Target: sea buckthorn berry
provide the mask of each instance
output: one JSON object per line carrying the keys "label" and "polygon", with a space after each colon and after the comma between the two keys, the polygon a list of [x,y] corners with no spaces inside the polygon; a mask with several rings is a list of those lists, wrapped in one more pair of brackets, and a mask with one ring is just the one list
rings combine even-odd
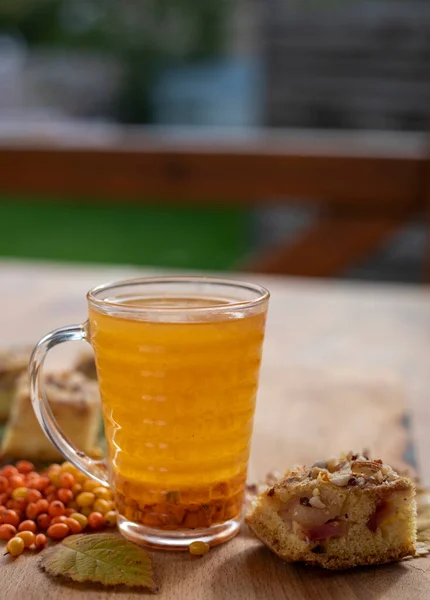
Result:
{"label": "sea buckthorn berry", "polygon": [[58,499],[66,505],[69,502],[73,500],[73,493],[71,489],[64,488],[60,488],[59,490],[58,488],[57,495]]}
{"label": "sea buckthorn berry", "polygon": [[46,499],[48,502],[50,504],[55,501],[57,500],[57,493],[55,492],[52,493],[47,495],[46,498]]}
{"label": "sea buckthorn berry", "polygon": [[105,525],[105,519],[103,515],[101,513],[97,512],[91,512],[89,516],[88,517],[88,526],[92,529],[100,529],[104,527]]}
{"label": "sea buckthorn berry", "polygon": [[[79,507],[86,507],[91,506],[94,502],[95,498],[94,494],[88,491],[84,491],[79,494],[76,498],[76,502]],[[85,489],[85,484],[84,487]]]}
{"label": "sea buckthorn berry", "polygon": [[8,508],[15,510],[18,513],[24,513],[28,502],[26,498],[16,498],[18,499],[13,499],[8,502]]}
{"label": "sea buckthorn berry", "polygon": [[112,493],[111,491],[108,487],[100,486],[93,490],[94,495],[98,498],[108,501],[112,499]]}
{"label": "sea buckthorn berry", "polygon": [[4,524],[9,524],[15,527],[17,527],[20,521],[18,514],[13,510],[5,510],[2,514],[2,519]]}
{"label": "sea buckthorn berry", "polygon": [[82,529],[85,529],[88,524],[88,520],[86,516],[81,513],[73,513],[71,516],[71,518],[78,522],[81,526]]}
{"label": "sea buckthorn berry", "polygon": [[23,551],[25,547],[25,543],[24,542],[21,538],[15,537],[11,539],[10,539],[7,544],[6,546],[6,550],[11,556],[16,557],[20,555]]}
{"label": "sea buckthorn berry", "polygon": [[20,532],[15,536],[21,538],[24,542],[26,548],[28,548],[34,544],[36,535],[35,537],[35,533],[29,530],[24,530]]}
{"label": "sea buckthorn berry", "polygon": [[46,530],[51,524],[51,517],[46,513],[42,513],[37,516],[37,525],[39,529]]}
{"label": "sea buckthorn berry", "polygon": [[72,517],[70,516],[76,512],[76,508],[74,507],[66,507],[65,512],[65,516],[68,517]]}
{"label": "sea buckthorn berry", "polygon": [[61,472],[62,468],[61,465],[60,465],[56,463],[52,463],[48,468],[48,472],[57,472],[57,473]]}
{"label": "sea buckthorn berry", "polygon": [[60,485],[62,488],[66,488],[71,489],[75,483],[75,481],[74,477],[71,473],[65,472],[64,472],[60,474],[59,479]]}
{"label": "sea buckthorn berry", "polygon": [[18,475],[18,471],[17,468],[11,465],[6,465],[1,471],[1,475],[2,475],[7,478],[10,478],[11,476]]}
{"label": "sea buckthorn berry", "polygon": [[64,515],[58,515],[60,516],[53,517],[51,521],[51,524],[54,524],[64,522],[68,518]]}
{"label": "sea buckthorn berry", "polygon": [[79,484],[83,485],[85,481],[86,482],[88,478],[87,477],[85,474],[79,471],[77,471],[74,476],[77,483],[81,483]]}
{"label": "sea buckthorn berry", "polygon": [[5,476],[1,475],[0,476],[0,492],[2,493],[6,492],[9,488],[9,484],[8,480]]}
{"label": "sea buckthorn berry", "polygon": [[4,507],[9,499],[9,494],[5,492],[6,493],[0,493],[0,504]]}
{"label": "sea buckthorn berry", "polygon": [[73,464],[68,461],[66,461],[62,463],[60,467],[61,471],[65,472],[70,473],[73,475],[75,475],[75,474],[78,470]]}
{"label": "sea buckthorn berry", "polygon": [[38,476],[36,477],[28,477],[26,481],[26,486],[30,489],[34,489],[38,488],[39,484],[39,481],[40,477]]}
{"label": "sea buckthorn berry", "polygon": [[79,483],[75,483],[72,488],[72,492],[74,497],[78,495],[82,490],[83,489],[81,484]]}
{"label": "sea buckthorn berry", "polygon": [[23,487],[24,487],[24,480],[22,476],[20,475],[14,475],[9,478],[9,484],[12,489]]}
{"label": "sea buckthorn berry", "polygon": [[37,550],[41,550],[45,548],[47,544],[47,539],[45,535],[41,533],[40,533],[35,536],[35,549]]}
{"label": "sea buckthorn berry", "polygon": [[78,511],[78,507],[75,501],[76,500],[73,500],[67,504],[67,508],[73,509],[76,513]]}
{"label": "sea buckthorn berry", "polygon": [[25,513],[28,519],[36,519],[37,516],[41,511],[38,506],[38,502],[34,503],[29,503],[25,509]]}
{"label": "sea buckthorn berry", "polygon": [[34,470],[34,466],[31,462],[23,460],[16,462],[16,467],[19,473],[23,474],[27,474]]}
{"label": "sea buckthorn berry", "polygon": [[19,524],[18,529],[19,532],[26,531],[30,531],[34,533],[35,533],[37,528],[35,522],[31,520],[24,520]]}
{"label": "sea buckthorn berry", "polygon": [[54,517],[64,515],[65,511],[65,507],[63,503],[62,502],[58,500],[54,500],[54,501],[50,503],[49,507],[48,512],[51,517]]}
{"label": "sea buckthorn berry", "polygon": [[109,503],[105,500],[101,499],[96,499],[93,505],[93,508],[94,512],[98,512],[104,515],[105,513],[109,512],[110,508],[110,507]]}
{"label": "sea buckthorn berry", "polygon": [[36,502],[36,504],[40,512],[48,512],[49,507],[49,503],[44,497]]}
{"label": "sea buckthorn berry", "polygon": [[116,511],[111,511],[113,510],[109,511],[104,515],[107,526],[112,527],[116,525],[117,521],[117,515]]}
{"label": "sea buckthorn berry", "polygon": [[35,485],[36,490],[42,491],[46,489],[50,483],[49,479],[50,478],[45,475],[41,475],[39,478],[39,482],[38,480],[36,487]]}
{"label": "sea buckthorn berry", "polygon": [[47,535],[53,539],[62,539],[68,535],[69,535],[70,531],[68,527],[65,523],[57,523],[50,526],[47,531]]}
{"label": "sea buckthorn berry", "polygon": [[60,487],[60,472],[58,471],[49,471],[47,475],[50,481],[50,483],[56,487]]}
{"label": "sea buckthorn berry", "polygon": [[42,495],[40,491],[35,489],[28,489],[27,495],[27,499],[29,503],[36,503],[38,500],[42,499]]}
{"label": "sea buckthorn berry", "polygon": [[19,498],[23,499],[27,497],[29,491],[27,487],[19,487],[12,490],[12,497],[13,499],[17,499]]}
{"label": "sea buckthorn berry", "polygon": [[46,496],[52,493],[56,493],[57,492],[57,488],[53,485],[51,484],[47,486],[44,491],[45,496]]}
{"label": "sea buckthorn berry", "polygon": [[97,482],[91,479],[87,479],[83,484],[83,491],[86,492],[90,492],[94,493],[94,490],[101,486],[100,485],[98,482]]}
{"label": "sea buckthorn berry", "polygon": [[200,541],[195,541],[190,544],[189,549],[190,554],[197,556],[202,556],[208,553],[210,549],[210,547],[206,542]]}
{"label": "sea buckthorn berry", "polygon": [[16,535],[16,528],[13,526],[9,524],[4,524],[0,525],[0,539],[7,540],[11,539],[12,538]]}
{"label": "sea buckthorn berry", "polygon": [[68,526],[72,534],[78,534],[82,532],[82,527],[79,522],[74,519],[69,517],[65,519],[64,523]]}
{"label": "sea buckthorn berry", "polygon": [[88,517],[92,512],[92,507],[90,506],[85,506],[87,507],[80,508],[80,513],[81,513],[88,518]]}

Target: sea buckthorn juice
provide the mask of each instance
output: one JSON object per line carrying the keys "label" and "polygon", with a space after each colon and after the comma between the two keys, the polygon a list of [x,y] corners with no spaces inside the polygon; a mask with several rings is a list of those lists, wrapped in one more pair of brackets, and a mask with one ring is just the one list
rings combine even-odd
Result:
{"label": "sea buckthorn juice", "polygon": [[163,285],[158,282],[124,290],[112,298],[104,297],[102,302],[90,302],[89,338],[94,348],[103,410],[111,482],[115,493],[121,532],[135,541],[175,548],[185,547],[195,539],[206,540],[213,544],[229,539],[237,532],[242,508],[269,294],[261,287],[220,281],[176,278]]}

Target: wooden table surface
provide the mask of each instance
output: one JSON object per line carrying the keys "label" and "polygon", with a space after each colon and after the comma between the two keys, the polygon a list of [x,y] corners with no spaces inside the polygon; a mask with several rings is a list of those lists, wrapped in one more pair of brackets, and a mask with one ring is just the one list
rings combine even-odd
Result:
{"label": "wooden table surface", "polygon": [[[272,293],[250,468],[250,479],[261,477],[271,468],[284,469],[292,463],[319,459],[330,453],[365,445],[395,464],[402,464],[411,438],[419,471],[425,483],[430,485],[430,405],[428,401],[430,341],[430,289],[424,288],[314,281],[248,276],[271,289]],[[430,597],[430,559],[424,558],[378,568],[359,569],[344,573],[331,573],[296,565],[286,565],[257,542],[244,529],[238,537],[197,560],[186,554],[152,553],[163,599],[306,599],[422,599]],[[46,264],[2,261],[0,267],[1,345],[32,343],[54,327],[86,320],[85,292],[91,287],[108,280],[154,273],[133,268],[56,266]],[[97,600],[111,597],[134,598],[136,594],[125,590],[111,592],[55,582],[38,570],[36,556],[28,555],[15,561],[0,557],[0,600],[52,598]],[[48,366],[54,367],[68,364],[79,345],[56,350]],[[403,427],[406,412],[410,418],[410,432]]]}

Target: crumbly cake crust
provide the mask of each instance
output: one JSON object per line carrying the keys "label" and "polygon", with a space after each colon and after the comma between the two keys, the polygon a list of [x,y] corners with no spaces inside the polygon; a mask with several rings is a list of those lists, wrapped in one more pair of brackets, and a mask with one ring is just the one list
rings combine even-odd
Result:
{"label": "crumbly cake crust", "polygon": [[406,477],[401,476],[381,460],[370,460],[367,455],[350,453],[324,461],[318,461],[310,467],[298,466],[288,471],[278,482],[258,496],[246,518],[247,524],[257,537],[285,561],[302,561],[331,569],[343,569],[361,565],[380,564],[393,561],[415,553],[416,529],[415,519],[416,513],[414,484]]}
{"label": "crumbly cake crust", "polygon": [[17,381],[21,375],[27,371],[29,359],[31,354],[31,348],[27,347],[18,347],[7,350],[0,350],[0,421],[4,421],[8,418],[9,412]]}
{"label": "crumbly cake crust", "polygon": [[[92,453],[97,445],[100,422],[100,398],[97,383],[74,371],[65,371],[58,373],[47,374],[44,379],[45,390],[53,413],[60,427],[69,438],[81,449],[87,453]],[[2,449],[4,456],[11,458],[21,458],[25,457],[37,461],[44,461],[57,460],[61,458],[58,452],[44,434],[35,417],[31,403],[28,375],[19,378],[10,415],[3,439]]]}

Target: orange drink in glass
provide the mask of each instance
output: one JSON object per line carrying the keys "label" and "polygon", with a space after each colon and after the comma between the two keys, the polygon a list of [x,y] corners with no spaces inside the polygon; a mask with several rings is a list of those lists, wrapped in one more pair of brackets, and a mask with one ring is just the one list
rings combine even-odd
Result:
{"label": "orange drink in glass", "polygon": [[[158,547],[185,548],[195,539],[215,544],[230,538],[238,531],[243,501],[269,293],[259,286],[206,278],[162,278],[118,283],[97,288],[89,293],[89,319],[84,329],[86,338],[92,344],[95,354],[108,450],[107,464],[110,484],[114,490],[120,531],[130,539]],[[74,456],[76,465],[82,468]]]}

